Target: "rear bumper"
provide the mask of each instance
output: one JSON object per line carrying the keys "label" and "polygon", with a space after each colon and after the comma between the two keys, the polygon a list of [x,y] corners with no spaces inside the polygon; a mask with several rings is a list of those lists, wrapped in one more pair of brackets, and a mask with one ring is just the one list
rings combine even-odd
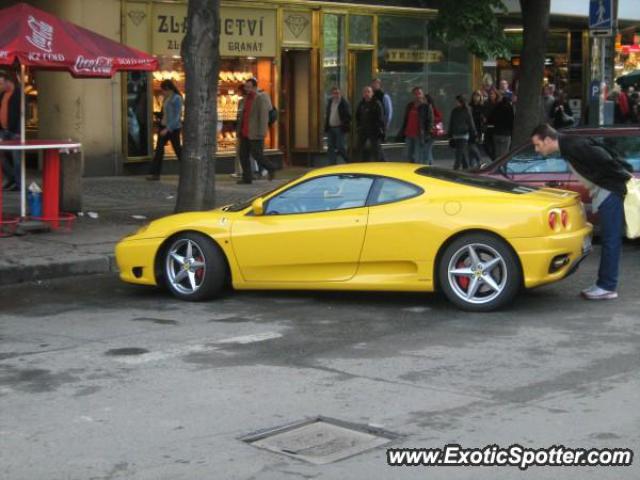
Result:
{"label": "rear bumper", "polygon": [[[518,254],[522,265],[525,288],[532,288],[558,281],[574,273],[578,268],[580,264],[590,253],[591,247],[592,226],[590,224],[581,229],[573,232],[526,239],[512,239],[511,243]],[[567,265],[551,273],[550,268],[553,259],[564,254],[568,257]]]}

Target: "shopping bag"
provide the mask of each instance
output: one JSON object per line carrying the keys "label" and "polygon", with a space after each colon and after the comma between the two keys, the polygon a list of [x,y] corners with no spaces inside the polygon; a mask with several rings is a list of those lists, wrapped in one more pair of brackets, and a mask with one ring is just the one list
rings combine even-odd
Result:
{"label": "shopping bag", "polygon": [[626,183],[627,190],[627,194],[624,201],[624,209],[626,225],[626,237],[630,239],[640,238],[640,179],[632,178]]}

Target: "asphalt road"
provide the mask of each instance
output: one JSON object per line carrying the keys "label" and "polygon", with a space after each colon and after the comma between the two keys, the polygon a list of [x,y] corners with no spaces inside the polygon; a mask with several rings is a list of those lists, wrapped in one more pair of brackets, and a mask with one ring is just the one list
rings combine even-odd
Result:
{"label": "asphalt road", "polygon": [[380,427],[400,435],[392,446],[437,448],[453,442],[468,447],[520,444],[527,447],[638,448],[640,444],[640,279],[640,247],[627,244],[619,301],[589,304],[576,294],[590,283],[595,273],[597,256],[591,256],[576,275],[560,283],[523,294],[511,309],[493,314],[470,314],[457,311],[438,295],[360,293],[356,294],[288,292],[232,293],[215,302],[192,304],[176,301],[161,291],[124,285],[114,277],[85,277],[5,288],[0,293],[0,477],[12,480],[99,479],[383,479],[640,479],[639,458],[629,467],[533,467],[523,473],[515,467],[387,467],[385,446],[330,464],[317,466],[251,446],[239,440],[245,434],[318,415]]}

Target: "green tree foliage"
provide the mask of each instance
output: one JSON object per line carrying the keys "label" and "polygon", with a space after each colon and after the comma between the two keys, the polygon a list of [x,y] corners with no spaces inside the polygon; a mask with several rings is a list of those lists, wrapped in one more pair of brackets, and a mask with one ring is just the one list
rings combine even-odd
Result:
{"label": "green tree foliage", "polygon": [[431,25],[435,34],[445,42],[462,42],[471,53],[482,59],[503,57],[510,58],[510,44],[504,33],[502,25],[498,22],[498,15],[507,13],[507,9],[502,0],[449,0],[441,2],[438,6],[439,12],[437,17]]}

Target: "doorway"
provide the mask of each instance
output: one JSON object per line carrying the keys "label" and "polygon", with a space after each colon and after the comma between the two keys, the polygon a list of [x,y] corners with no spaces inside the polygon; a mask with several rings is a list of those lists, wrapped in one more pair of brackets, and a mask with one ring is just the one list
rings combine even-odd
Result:
{"label": "doorway", "polygon": [[300,164],[306,166],[307,162],[306,158],[297,163],[294,152],[299,151],[308,152],[310,147],[310,122],[311,116],[310,111],[311,57],[310,50],[285,49],[282,53],[281,90],[279,110],[280,126],[280,143],[284,156],[284,161],[286,165]]}

